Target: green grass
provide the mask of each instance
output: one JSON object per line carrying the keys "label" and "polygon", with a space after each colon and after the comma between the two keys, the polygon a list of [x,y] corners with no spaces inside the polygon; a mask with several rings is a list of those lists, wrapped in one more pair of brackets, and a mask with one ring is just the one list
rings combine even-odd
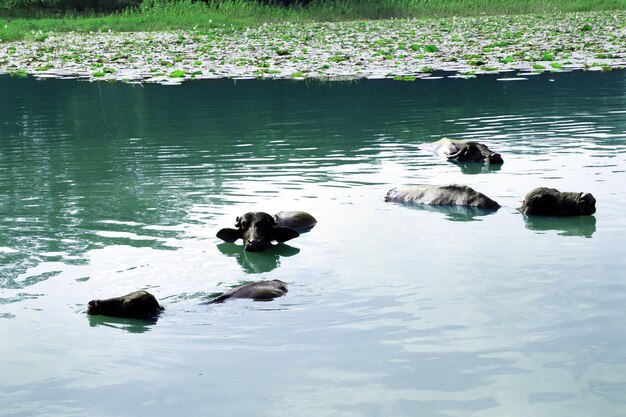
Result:
{"label": "green grass", "polygon": [[[307,7],[293,6],[288,8],[264,4],[249,0],[224,0],[206,3],[189,0],[145,0],[139,8],[126,10],[105,15],[71,13],[59,15],[49,11],[36,13],[38,17],[20,18],[8,18],[7,0],[0,0],[0,41],[21,40],[43,40],[47,32],[131,31],[165,31],[179,29],[204,29],[220,27],[238,28],[259,26],[264,23],[287,22],[301,23],[308,22],[395,18],[469,16],[515,14],[537,14],[602,10],[626,10],[626,0],[415,0],[316,0]],[[11,9],[11,15],[15,17],[16,11]],[[32,16],[33,10],[27,13]]]}

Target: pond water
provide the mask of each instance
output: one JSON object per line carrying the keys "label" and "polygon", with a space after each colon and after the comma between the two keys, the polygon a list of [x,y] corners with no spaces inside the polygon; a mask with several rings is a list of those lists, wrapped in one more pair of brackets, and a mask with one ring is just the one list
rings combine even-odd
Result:
{"label": "pond water", "polygon": [[[175,87],[1,77],[0,82],[0,416],[9,416],[451,416],[622,416],[626,414],[626,217],[626,76],[625,72],[531,75],[525,80],[501,80],[506,75],[407,82],[380,80],[334,83],[232,80],[188,83]],[[320,222],[312,231],[264,253],[244,253],[241,244],[225,244],[214,236],[219,228],[232,226],[237,215],[256,210],[272,213],[282,210],[309,210]],[[390,187],[420,183],[470,185],[504,206],[489,216],[409,207],[382,201]],[[593,193],[598,202],[594,217],[562,219],[525,219],[517,210],[525,194],[538,185]],[[125,294],[138,289],[149,289],[166,308],[156,323],[86,316],[86,301]],[[419,144],[446,137],[481,140],[505,157],[501,169],[449,163],[419,149]],[[277,278],[290,283],[288,296],[266,303],[241,300],[210,306],[200,302],[240,282]]]}

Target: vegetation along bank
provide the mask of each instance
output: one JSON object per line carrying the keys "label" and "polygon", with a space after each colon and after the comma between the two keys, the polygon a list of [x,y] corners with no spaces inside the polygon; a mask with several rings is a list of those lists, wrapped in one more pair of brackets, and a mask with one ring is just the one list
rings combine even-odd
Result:
{"label": "vegetation along bank", "polygon": [[94,80],[118,80],[126,82],[176,84],[192,79],[234,78],[342,79],[391,77],[406,81],[432,77],[434,71],[446,71],[449,76],[470,77],[484,73],[508,72],[508,77],[548,71],[587,70],[608,70],[626,67],[626,10],[489,16],[437,17],[322,22],[300,19],[264,23],[251,26],[224,24],[166,31],[119,32],[35,32],[26,40],[3,41],[0,45],[0,74]]}

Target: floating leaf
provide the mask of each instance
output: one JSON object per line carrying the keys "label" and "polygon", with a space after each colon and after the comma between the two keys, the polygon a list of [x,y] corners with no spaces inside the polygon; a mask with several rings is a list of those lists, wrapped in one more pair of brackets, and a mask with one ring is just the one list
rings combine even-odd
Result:
{"label": "floating leaf", "polygon": [[594,28],[589,24],[585,24],[580,30],[583,32],[587,32],[592,30]]}
{"label": "floating leaf", "polygon": [[20,77],[25,77],[28,75],[26,71],[27,70],[22,69],[18,69],[18,70],[11,72],[10,75]]}
{"label": "floating leaf", "polygon": [[540,61],[553,61],[554,59],[554,54],[544,53],[541,58]]}
{"label": "floating leaf", "polygon": [[173,70],[169,75],[170,78],[184,78],[186,74],[185,75],[185,71],[181,70]]}
{"label": "floating leaf", "polygon": [[481,66],[486,64],[486,61],[482,60],[472,60],[467,62],[469,63],[467,64],[474,66]]}
{"label": "floating leaf", "polygon": [[508,56],[503,59],[500,60],[501,63],[505,63],[506,64],[510,63],[514,61],[514,58],[512,56]]}
{"label": "floating leaf", "polygon": [[421,48],[422,47],[418,44],[412,44],[411,46],[410,44],[410,49],[414,51],[419,51]]}
{"label": "floating leaf", "polygon": [[427,52],[431,53],[434,52],[438,52],[439,50],[439,48],[437,46],[433,45],[427,45],[425,46],[424,47],[424,51]]}
{"label": "floating leaf", "polygon": [[340,54],[338,52],[338,54],[329,58],[330,61],[335,62],[340,62],[344,61],[349,60],[349,56]]}

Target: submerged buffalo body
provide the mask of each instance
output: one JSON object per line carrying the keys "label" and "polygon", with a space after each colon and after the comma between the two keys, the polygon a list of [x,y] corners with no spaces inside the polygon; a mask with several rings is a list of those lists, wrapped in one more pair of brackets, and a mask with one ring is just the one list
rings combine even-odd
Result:
{"label": "submerged buffalo body", "polygon": [[420,146],[423,149],[440,155],[450,161],[461,162],[484,162],[490,164],[502,164],[503,160],[500,154],[493,152],[485,145],[479,142],[464,140],[456,140],[447,138],[443,138],[438,141],[432,143],[424,144]]}
{"label": "submerged buffalo body", "polygon": [[499,204],[485,195],[467,186],[459,185],[418,185],[409,187],[391,189],[385,197],[385,201],[409,204],[415,204],[441,206],[462,206],[493,210],[500,208]]}
{"label": "submerged buffalo body", "polygon": [[592,194],[579,192],[561,192],[553,188],[540,187],[533,190],[526,195],[521,210],[524,215],[549,216],[570,216],[591,215],[595,213],[596,209],[595,205],[596,201]]}
{"label": "submerged buffalo body", "polygon": [[317,224],[317,220],[309,213],[302,211],[282,211],[275,214],[274,217],[276,222],[279,227],[287,227],[295,230],[300,233],[306,232],[312,229]]}
{"label": "submerged buffalo body", "polygon": [[92,315],[101,315],[124,318],[152,319],[156,318],[163,309],[153,295],[145,291],[136,291],[123,296],[101,300],[93,300],[88,303],[87,314]]}
{"label": "submerged buffalo body", "polygon": [[297,231],[289,227],[280,226],[276,221],[275,217],[263,212],[248,212],[236,218],[235,229],[229,228],[225,228],[218,231],[217,237],[228,242],[234,242],[239,239],[243,239],[245,251],[262,251],[268,248],[272,241],[284,242],[299,236]]}
{"label": "submerged buffalo body", "polygon": [[287,283],[279,280],[269,280],[250,283],[234,288],[219,296],[207,302],[210,304],[215,303],[220,303],[230,298],[239,298],[252,299],[256,301],[269,301],[273,299],[284,295],[288,292]]}

